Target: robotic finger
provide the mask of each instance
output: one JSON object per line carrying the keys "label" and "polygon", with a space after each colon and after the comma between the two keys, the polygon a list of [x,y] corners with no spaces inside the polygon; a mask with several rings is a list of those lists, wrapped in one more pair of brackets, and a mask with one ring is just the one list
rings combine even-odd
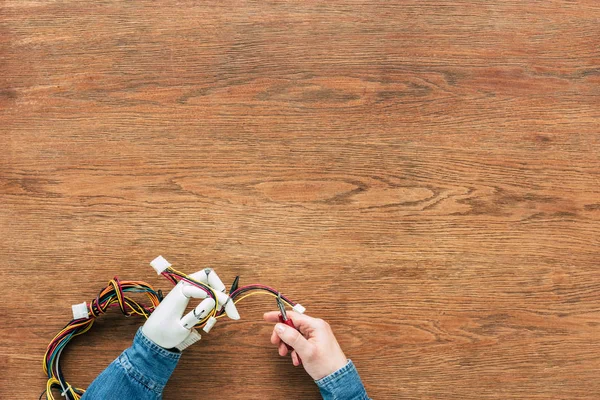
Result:
{"label": "robotic finger", "polygon": [[180,321],[182,326],[187,329],[192,329],[196,324],[207,316],[214,307],[215,303],[214,299],[210,298],[206,298],[195,308],[183,317]]}

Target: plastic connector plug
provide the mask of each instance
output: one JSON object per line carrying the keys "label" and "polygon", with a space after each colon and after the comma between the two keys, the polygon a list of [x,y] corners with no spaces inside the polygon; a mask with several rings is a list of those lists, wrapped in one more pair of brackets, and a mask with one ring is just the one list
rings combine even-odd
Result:
{"label": "plastic connector plug", "polygon": [[207,322],[203,328],[203,331],[207,333],[209,333],[212,328],[213,328],[217,321],[217,319],[213,317],[210,317]]}
{"label": "plastic connector plug", "polygon": [[83,303],[77,304],[72,305],[72,307],[73,319],[77,320],[78,319],[87,319],[89,318],[89,314],[87,304],[85,301]]}
{"label": "plastic connector plug", "polygon": [[291,309],[296,312],[300,314],[304,314],[304,313],[306,310],[307,309],[300,304],[298,303]]}
{"label": "plastic connector plug", "polygon": [[174,347],[176,348],[180,351],[182,351],[188,347],[195,343],[201,339],[201,335],[198,333],[196,329],[192,329],[186,339],[176,346]]}
{"label": "plastic connector plug", "polygon": [[166,259],[160,255],[150,262],[150,266],[156,271],[159,276],[161,273],[172,265]]}

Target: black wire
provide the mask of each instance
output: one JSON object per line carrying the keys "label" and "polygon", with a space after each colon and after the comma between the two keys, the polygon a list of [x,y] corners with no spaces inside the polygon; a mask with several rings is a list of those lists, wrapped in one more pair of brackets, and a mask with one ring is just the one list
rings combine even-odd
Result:
{"label": "black wire", "polygon": [[[260,290],[265,291],[271,293],[275,295],[279,294],[279,292],[273,289],[267,288],[261,286],[257,286],[249,285],[249,286],[234,290],[235,291],[230,291],[229,295],[233,302],[234,300],[240,296],[246,293],[256,290]],[[282,294],[281,296],[283,300],[284,300],[290,304],[293,305],[297,304],[287,297]],[[216,315],[218,316],[222,315],[226,312],[224,308]]]}
{"label": "black wire", "polygon": [[236,276],[232,284],[229,292],[231,293],[235,292],[238,289],[240,277],[239,275],[237,276]]}
{"label": "black wire", "polygon": [[43,395],[46,393],[47,389],[44,389],[44,390],[40,395],[38,399],[39,400],[41,400]]}
{"label": "black wire", "polygon": [[[253,286],[251,285],[247,287],[243,287],[239,289],[234,292],[232,292],[228,295],[232,298],[236,298],[242,294],[252,291],[257,290],[261,290],[277,295],[280,293],[277,290],[260,286]],[[295,302],[291,301],[288,297],[282,294],[281,297],[286,301],[291,304],[295,304]]]}
{"label": "black wire", "polygon": [[[68,388],[68,385],[69,386],[64,377],[60,363],[57,363],[57,376],[59,380],[61,385],[61,389],[64,388]],[[66,390],[65,395],[66,399],[69,400],[74,400],[73,396],[72,395],[69,390]]]}

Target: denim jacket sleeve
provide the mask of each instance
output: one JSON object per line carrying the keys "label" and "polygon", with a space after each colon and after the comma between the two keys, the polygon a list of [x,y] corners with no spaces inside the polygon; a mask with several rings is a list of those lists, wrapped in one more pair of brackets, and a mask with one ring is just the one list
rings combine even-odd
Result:
{"label": "denim jacket sleeve", "polygon": [[368,396],[356,369],[352,361],[348,360],[347,364],[343,367],[329,375],[321,379],[315,381],[319,389],[324,400],[369,400]]}
{"label": "denim jacket sleeve", "polygon": [[104,370],[92,383],[83,395],[81,400],[130,399],[138,399],[149,400],[162,399],[162,391],[180,359],[181,353],[168,350],[157,345],[145,336],[140,328],[135,336],[132,346],[127,349]]}

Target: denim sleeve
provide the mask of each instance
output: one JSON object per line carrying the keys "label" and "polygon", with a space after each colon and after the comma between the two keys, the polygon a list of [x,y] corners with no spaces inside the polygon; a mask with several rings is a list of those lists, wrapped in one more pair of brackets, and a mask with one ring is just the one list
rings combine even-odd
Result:
{"label": "denim sleeve", "polygon": [[146,337],[140,328],[136,334],[131,347],[127,349],[104,370],[92,383],[83,395],[81,400],[130,399],[161,399],[163,390],[179,360],[181,353],[168,350],[159,346]]}
{"label": "denim sleeve", "polygon": [[348,360],[347,364],[343,367],[329,375],[321,379],[315,381],[319,389],[324,400],[369,400],[369,398],[359,376],[355,366],[351,360]]}

